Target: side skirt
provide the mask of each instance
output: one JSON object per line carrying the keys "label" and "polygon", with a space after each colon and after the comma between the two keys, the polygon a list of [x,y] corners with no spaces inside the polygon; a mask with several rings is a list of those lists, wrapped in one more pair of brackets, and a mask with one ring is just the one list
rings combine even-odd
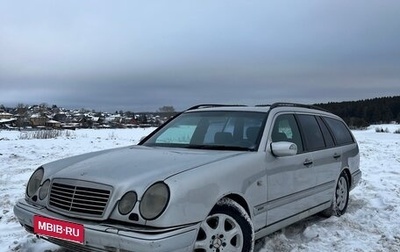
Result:
{"label": "side skirt", "polygon": [[274,232],[290,225],[296,222],[306,218],[322,211],[330,207],[331,203],[331,201],[322,204],[315,207],[302,212],[296,215],[287,218],[275,223],[269,225],[257,231],[256,230],[255,237],[256,240],[268,235]]}

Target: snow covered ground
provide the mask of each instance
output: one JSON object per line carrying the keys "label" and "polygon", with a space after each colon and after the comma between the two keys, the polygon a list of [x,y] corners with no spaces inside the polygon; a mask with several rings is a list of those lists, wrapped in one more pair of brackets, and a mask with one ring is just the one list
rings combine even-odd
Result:
{"label": "snow covered ground", "polygon": [[[400,251],[400,134],[393,134],[394,130],[400,130],[400,125],[379,125],[389,133],[375,133],[375,125],[364,131],[353,131],[360,145],[361,157],[361,166],[363,173],[363,179],[357,188],[351,192],[348,210],[346,214],[340,217],[325,218],[314,216],[274,233],[263,239],[256,244],[256,252],[277,251],[319,251]],[[65,251],[26,232],[17,222],[12,210],[17,199],[24,197],[25,186],[32,172],[41,164],[61,158],[86,152],[134,144],[154,129],[89,130],[68,131],[55,139],[28,139],[31,135],[13,131],[0,131],[0,252],[11,251],[44,252],[61,252]]]}

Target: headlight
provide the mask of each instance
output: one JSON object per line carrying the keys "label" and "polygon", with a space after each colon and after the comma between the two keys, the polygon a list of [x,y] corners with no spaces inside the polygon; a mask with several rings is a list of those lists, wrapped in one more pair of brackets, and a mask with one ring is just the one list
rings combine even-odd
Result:
{"label": "headlight", "polygon": [[149,187],[143,196],[140,205],[140,212],[143,218],[147,220],[151,220],[155,219],[160,216],[165,209],[169,200],[169,189],[166,184],[162,182],[158,182]]}
{"label": "headlight", "polygon": [[28,182],[26,192],[28,197],[31,197],[36,193],[40,186],[41,182],[43,178],[44,172],[43,168],[38,168],[32,175]]}
{"label": "headlight", "polygon": [[131,191],[129,192],[128,192],[123,196],[119,202],[118,207],[118,211],[121,213],[119,214],[125,215],[131,212],[133,209],[135,205],[137,200],[137,196],[135,192]]}
{"label": "headlight", "polygon": [[40,188],[39,193],[39,199],[41,200],[45,199],[48,195],[50,184],[50,180],[46,180]]}

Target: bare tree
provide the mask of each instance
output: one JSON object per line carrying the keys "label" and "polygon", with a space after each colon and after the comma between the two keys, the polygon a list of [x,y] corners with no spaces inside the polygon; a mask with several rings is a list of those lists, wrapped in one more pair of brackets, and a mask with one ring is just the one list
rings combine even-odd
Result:
{"label": "bare tree", "polygon": [[30,125],[29,119],[28,116],[28,106],[22,103],[18,103],[16,110],[17,114],[17,118],[16,125],[18,127],[24,127]]}
{"label": "bare tree", "polygon": [[173,106],[164,106],[160,108],[159,107],[159,112],[169,113],[170,112],[175,112],[175,110]]}

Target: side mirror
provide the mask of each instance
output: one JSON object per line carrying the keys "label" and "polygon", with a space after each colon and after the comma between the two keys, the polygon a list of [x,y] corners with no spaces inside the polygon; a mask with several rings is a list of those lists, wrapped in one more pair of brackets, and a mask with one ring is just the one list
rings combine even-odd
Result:
{"label": "side mirror", "polygon": [[278,157],[293,156],[297,154],[297,145],[291,142],[282,141],[280,142],[275,142],[271,143],[271,150],[272,154]]}

